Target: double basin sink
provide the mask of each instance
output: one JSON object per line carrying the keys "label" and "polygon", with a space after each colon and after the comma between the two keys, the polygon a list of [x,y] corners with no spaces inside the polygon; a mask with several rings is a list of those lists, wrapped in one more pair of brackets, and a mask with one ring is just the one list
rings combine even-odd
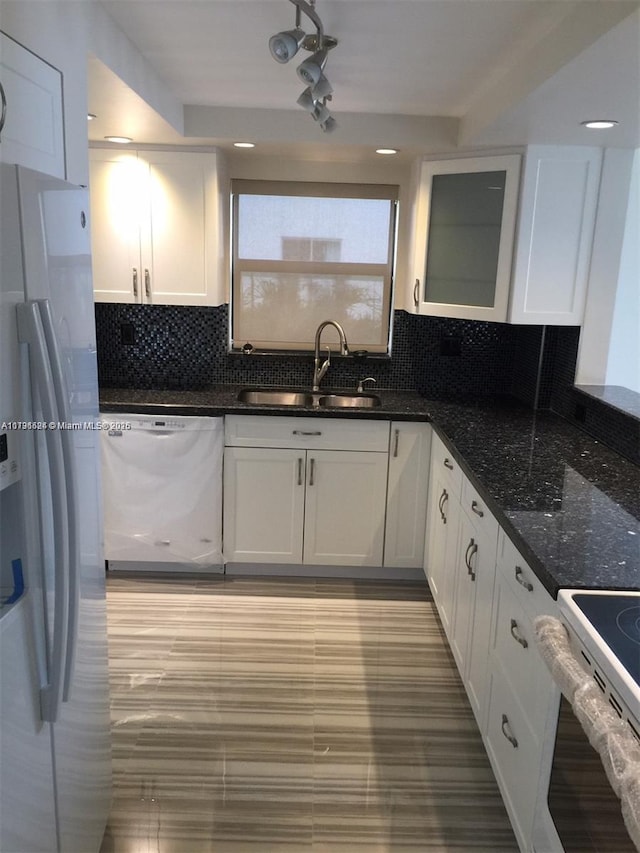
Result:
{"label": "double basin sink", "polygon": [[380,406],[381,402],[376,394],[357,392],[334,392],[278,389],[272,388],[245,388],[238,395],[238,401],[256,405],[288,406],[295,407],[339,408],[371,408]]}

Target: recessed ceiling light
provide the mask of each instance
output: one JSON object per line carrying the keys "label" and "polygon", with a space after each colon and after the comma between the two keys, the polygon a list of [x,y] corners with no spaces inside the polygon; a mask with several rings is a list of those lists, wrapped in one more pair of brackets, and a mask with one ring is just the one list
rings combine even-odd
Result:
{"label": "recessed ceiling light", "polygon": [[234,147],[239,148],[244,148],[248,149],[256,147],[255,146],[255,144],[250,142],[237,142],[233,143]]}
{"label": "recessed ceiling light", "polygon": [[618,124],[618,121],[614,120],[590,120],[581,122],[582,125],[590,129],[607,129],[612,127]]}
{"label": "recessed ceiling light", "polygon": [[88,113],[87,116],[87,120],[90,121],[91,121],[97,118],[96,114]]}
{"label": "recessed ceiling light", "polygon": [[383,155],[392,155],[398,153],[398,149],[388,148],[378,148],[380,149],[376,149],[376,153]]}
{"label": "recessed ceiling light", "polygon": [[132,138],[124,136],[115,136],[109,135],[111,136],[105,136],[104,139],[111,142],[123,144],[127,144],[132,142],[133,140]]}

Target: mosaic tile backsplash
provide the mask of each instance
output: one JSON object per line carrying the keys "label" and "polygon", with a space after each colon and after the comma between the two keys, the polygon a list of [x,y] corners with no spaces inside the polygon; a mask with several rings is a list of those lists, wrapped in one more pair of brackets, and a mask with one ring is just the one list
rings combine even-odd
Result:
{"label": "mosaic tile backsplash", "polygon": [[[205,307],[146,306],[102,303],[96,305],[96,313],[100,383],[104,386],[164,389],[181,388],[197,389],[217,384],[309,385],[313,370],[313,357],[228,355],[227,350],[228,306]],[[342,358],[334,357],[324,385],[338,387],[354,387],[364,376],[375,376],[378,388],[416,389],[435,399],[455,395],[506,395],[514,393],[533,405],[541,330],[537,327],[516,327],[503,324],[412,316],[403,311],[394,311],[393,356],[391,360]]]}
{"label": "mosaic tile backsplash", "polygon": [[[324,383],[327,387],[355,388],[360,378],[374,376],[380,389],[417,390],[432,399],[483,396],[513,396],[532,408],[552,409],[634,461],[638,462],[637,422],[622,415],[609,416],[601,404],[577,403],[572,392],[580,328],[528,326],[417,316],[398,310],[393,316],[393,352],[391,360],[335,358]],[[312,382],[313,357],[228,355],[227,350],[228,306],[208,307],[152,306],[100,303],[96,305],[99,380],[102,387],[150,389],[200,389],[219,384],[257,384],[307,386]]]}

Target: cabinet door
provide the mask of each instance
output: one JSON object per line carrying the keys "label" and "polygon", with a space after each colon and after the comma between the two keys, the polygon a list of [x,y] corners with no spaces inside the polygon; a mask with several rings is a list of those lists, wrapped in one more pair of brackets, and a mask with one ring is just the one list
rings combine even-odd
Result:
{"label": "cabinet door", "polygon": [[497,541],[497,522],[492,537],[477,527],[465,512],[461,512],[459,530],[457,565],[457,581],[452,629],[450,638],[452,651],[466,687],[470,702],[481,731],[484,729],[488,670],[488,660],[491,625],[492,601],[495,572]]}
{"label": "cabinet door", "polygon": [[225,562],[276,563],[302,563],[305,475],[305,452],[300,450],[229,447],[224,450],[224,507],[223,538]]}
{"label": "cabinet door", "polygon": [[140,251],[141,221],[147,216],[144,204],[146,189],[146,174],[135,153],[101,149],[90,149],[90,189],[92,268],[95,300],[105,302],[133,303],[141,301],[143,284]]}
{"label": "cabinet door", "polygon": [[305,564],[328,565],[377,566],[382,565],[384,533],[387,468],[387,453],[348,451],[307,451],[307,479],[305,521],[304,560]]}
{"label": "cabinet door", "polygon": [[505,322],[507,315],[515,223],[517,208],[520,157],[516,155],[427,162],[422,167],[414,236],[414,303],[417,313],[440,316]]}
{"label": "cabinet door", "polygon": [[0,136],[0,157],[3,162],[19,164],[61,178],[65,178],[65,161],[62,98],[62,75],[59,71],[4,33],[0,33],[0,81],[6,100],[6,120]]}
{"label": "cabinet door", "polygon": [[524,323],[546,325],[581,325],[583,317],[597,205],[602,155],[602,149],[579,146],[530,146],[527,150],[523,181],[509,320],[513,323]]}
{"label": "cabinet door", "polygon": [[418,568],[423,567],[425,527],[427,506],[431,426],[425,423],[398,422],[391,425],[391,440],[387,497],[386,531],[384,553],[384,565],[390,567],[403,567]]}
{"label": "cabinet door", "polygon": [[224,301],[224,271],[221,254],[223,250],[219,204],[219,193],[216,154],[167,151],[146,151],[139,155],[148,166],[148,229],[144,230],[142,248],[144,301],[159,304],[196,305],[215,305]]}
{"label": "cabinet door", "polygon": [[457,561],[458,528],[460,513],[458,497],[451,483],[443,476],[437,465],[432,465],[431,472],[429,503],[425,550],[425,573],[446,634],[450,637],[454,601]]}

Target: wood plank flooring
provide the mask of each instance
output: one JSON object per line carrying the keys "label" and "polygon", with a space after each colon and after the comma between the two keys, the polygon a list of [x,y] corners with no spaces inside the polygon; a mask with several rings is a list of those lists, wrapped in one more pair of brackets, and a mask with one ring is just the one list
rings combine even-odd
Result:
{"label": "wood plank flooring", "polygon": [[115,798],[101,853],[417,853],[517,853],[517,847],[462,685],[440,627],[426,584],[277,578],[140,578],[109,576],[107,588]]}

